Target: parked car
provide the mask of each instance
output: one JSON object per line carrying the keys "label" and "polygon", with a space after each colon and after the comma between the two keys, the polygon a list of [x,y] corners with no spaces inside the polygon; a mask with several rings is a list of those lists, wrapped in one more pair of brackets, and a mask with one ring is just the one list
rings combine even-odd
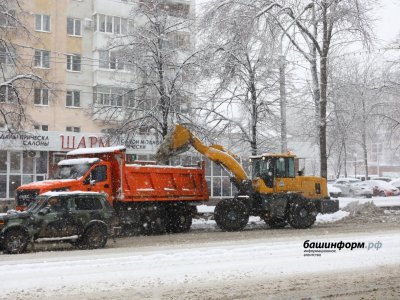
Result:
{"label": "parked car", "polygon": [[399,189],[387,182],[379,180],[366,180],[368,181],[364,181],[364,183],[370,186],[373,190],[373,195],[376,196],[384,196],[382,197],[399,195]]}
{"label": "parked car", "polygon": [[108,202],[105,194],[90,192],[47,192],[37,197],[35,202],[25,211],[21,212],[13,212],[0,216],[0,247],[4,253],[14,254],[24,252],[26,249],[29,241],[50,240],[53,242],[54,240],[67,241],[81,248],[86,248],[91,249],[104,247],[108,238],[117,222],[114,211]]}
{"label": "parked car", "polygon": [[391,184],[397,188],[400,189],[400,178],[396,178],[398,179],[395,179],[389,182]]}
{"label": "parked car", "polygon": [[342,192],[340,188],[334,186],[333,184],[329,183],[327,185],[329,194],[331,197],[336,198],[342,196]]}
{"label": "parked car", "polygon": [[352,183],[360,182],[360,180],[356,178],[338,178],[333,185],[333,186],[338,188],[341,190],[342,194],[342,196],[351,196],[350,191],[350,187]]}
{"label": "parked car", "polygon": [[388,177],[375,177],[371,179],[376,180],[378,180],[388,182],[390,183],[392,180],[392,178]]}
{"label": "parked car", "polygon": [[351,196],[359,197],[363,197],[370,198],[373,196],[373,190],[369,185],[364,182],[355,182],[350,184],[350,188],[349,193]]}

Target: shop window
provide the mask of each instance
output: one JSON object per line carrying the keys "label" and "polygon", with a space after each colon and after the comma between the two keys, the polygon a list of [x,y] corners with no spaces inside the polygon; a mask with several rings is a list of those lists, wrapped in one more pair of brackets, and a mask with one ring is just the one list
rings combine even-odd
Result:
{"label": "shop window", "polygon": [[5,198],[7,197],[6,192],[7,188],[6,184],[7,186],[7,176],[5,175],[1,175],[0,173],[0,198]]}
{"label": "shop window", "polygon": [[213,195],[214,197],[218,197],[221,196],[221,178],[219,177],[213,177]]}
{"label": "shop window", "polygon": [[36,158],[36,173],[39,174],[47,174],[48,157],[48,153],[44,151],[40,151],[39,153],[39,157]]}
{"label": "shop window", "polygon": [[28,184],[35,181],[34,176],[35,175],[23,175],[22,178],[22,184]]}
{"label": "shop window", "polygon": [[20,173],[21,171],[21,153],[19,152],[10,152],[10,172],[13,173]]}
{"label": "shop window", "polygon": [[213,176],[221,176],[221,167],[217,164],[213,162],[212,164],[213,166],[212,165],[213,171]]}
{"label": "shop window", "polygon": [[230,196],[231,194],[231,183],[229,177],[222,177],[222,195],[225,196]]}
{"label": "shop window", "polygon": [[[35,151],[24,151],[23,154],[23,173],[34,173],[34,155],[36,154]],[[33,156],[32,154],[33,152]]]}
{"label": "shop window", "polygon": [[20,185],[21,187],[21,175],[10,175],[9,178],[9,198],[14,198],[15,196],[15,191]]}
{"label": "shop window", "polygon": [[0,173],[7,173],[7,151],[0,151]]}

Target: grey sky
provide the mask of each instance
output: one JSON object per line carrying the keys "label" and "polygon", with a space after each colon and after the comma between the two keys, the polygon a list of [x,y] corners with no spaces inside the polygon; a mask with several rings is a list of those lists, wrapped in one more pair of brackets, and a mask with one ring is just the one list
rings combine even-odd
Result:
{"label": "grey sky", "polygon": [[376,13],[376,17],[379,18],[376,22],[376,34],[377,38],[381,40],[379,44],[384,45],[393,41],[400,33],[400,0],[381,0],[382,4]]}

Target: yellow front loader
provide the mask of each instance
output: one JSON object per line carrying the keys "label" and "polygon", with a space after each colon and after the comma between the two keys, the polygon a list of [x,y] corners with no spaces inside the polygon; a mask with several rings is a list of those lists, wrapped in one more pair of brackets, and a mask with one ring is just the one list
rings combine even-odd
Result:
{"label": "yellow front loader", "polygon": [[185,151],[191,146],[199,152],[228,171],[232,176],[232,180],[238,191],[237,195],[232,199],[223,199],[216,206],[214,214],[217,225],[222,229],[228,231],[235,231],[242,230],[246,225],[250,215],[259,216],[273,228],[284,228],[288,223],[295,228],[306,228],[313,225],[318,213],[330,213],[339,210],[338,200],[331,200],[328,193],[326,179],[314,176],[298,176],[295,172],[295,155],[291,152],[282,154],[268,153],[250,157],[252,168],[252,179],[250,179],[234,154],[219,145],[206,146],[187,128],[178,124],[175,128],[160,146],[156,155],[157,160],[165,162],[172,156]]}

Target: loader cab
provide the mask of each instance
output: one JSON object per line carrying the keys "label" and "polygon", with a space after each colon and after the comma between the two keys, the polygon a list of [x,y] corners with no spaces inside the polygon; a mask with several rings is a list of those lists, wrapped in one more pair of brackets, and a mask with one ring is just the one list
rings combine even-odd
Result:
{"label": "loader cab", "polygon": [[[294,155],[281,155],[266,154],[259,156],[251,158],[252,166],[252,179],[260,178],[264,183],[267,188],[279,189],[279,187],[284,187],[286,181],[291,181],[291,179],[295,178],[295,160]],[[278,180],[278,185],[276,184]]]}

